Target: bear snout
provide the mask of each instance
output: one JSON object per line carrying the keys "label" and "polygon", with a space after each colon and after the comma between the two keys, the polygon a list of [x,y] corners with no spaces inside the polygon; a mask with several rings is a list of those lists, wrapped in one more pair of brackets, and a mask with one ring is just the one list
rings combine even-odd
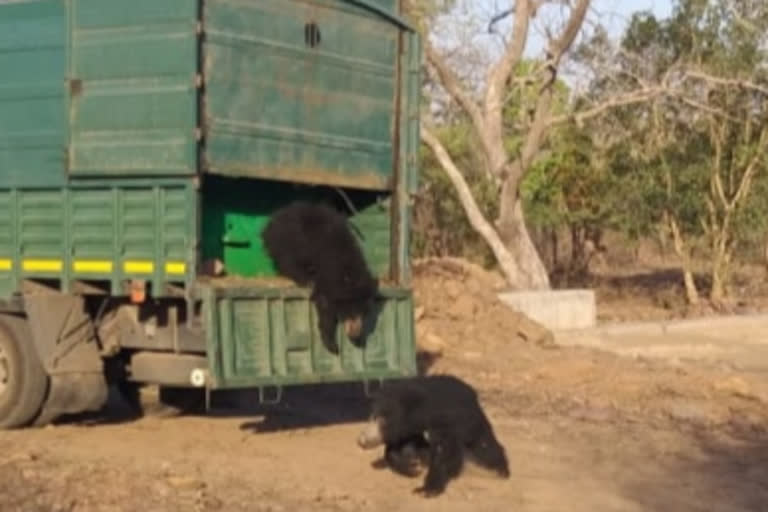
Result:
{"label": "bear snout", "polygon": [[370,422],[360,433],[357,440],[358,445],[363,449],[372,449],[382,444],[382,438],[379,426],[377,422]]}
{"label": "bear snout", "polygon": [[354,340],[360,338],[362,334],[363,328],[363,316],[357,316],[352,318],[345,321],[345,333],[349,338]]}

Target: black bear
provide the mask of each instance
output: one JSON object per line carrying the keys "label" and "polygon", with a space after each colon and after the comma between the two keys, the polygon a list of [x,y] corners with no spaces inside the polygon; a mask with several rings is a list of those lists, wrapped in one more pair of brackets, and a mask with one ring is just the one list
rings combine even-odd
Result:
{"label": "black bear", "polygon": [[294,281],[300,286],[312,286],[312,298],[318,313],[318,325],[324,345],[333,353],[337,355],[336,328],[338,319],[344,320],[346,335],[353,340],[357,340],[362,336],[364,316],[372,309],[378,290],[378,281],[372,274],[344,215],[329,206],[301,201],[297,201],[279,209],[273,214],[261,235],[266,251],[274,263],[278,273]]}
{"label": "black bear", "polygon": [[417,476],[419,463],[428,467],[423,486],[414,490],[428,497],[442,494],[450,480],[458,477],[462,471],[464,461],[467,456],[479,465],[492,471],[502,478],[510,478],[509,465],[504,447],[500,444],[473,388],[458,378],[448,375],[436,375],[386,383],[377,393],[373,401],[371,421],[359,435],[357,444],[366,450],[385,444],[385,460],[395,472],[410,476]]}

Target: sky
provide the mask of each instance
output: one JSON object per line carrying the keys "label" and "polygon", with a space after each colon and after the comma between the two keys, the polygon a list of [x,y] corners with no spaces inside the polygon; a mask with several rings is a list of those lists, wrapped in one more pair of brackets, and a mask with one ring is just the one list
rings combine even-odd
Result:
{"label": "sky", "polygon": [[[458,0],[458,12],[461,19],[466,21],[463,25],[452,23],[444,26],[445,30],[437,30],[435,36],[446,43],[447,47],[455,49],[461,48],[461,41],[471,40],[474,47],[482,51],[493,61],[503,47],[501,38],[488,33],[487,24],[490,19],[510,6],[511,0]],[[608,30],[610,36],[620,37],[634,12],[649,10],[658,18],[667,18],[671,13],[673,0],[592,0],[590,8],[584,28],[588,30],[597,21]],[[543,33],[543,26],[560,26],[569,11],[553,2],[546,7],[542,8],[533,21],[525,51],[525,56],[531,58],[540,58],[547,39]],[[497,32],[509,34],[512,19],[509,17],[497,25]],[[568,76],[563,69],[560,78],[571,84],[573,77]]]}
{"label": "sky", "polygon": [[[649,10],[658,18],[664,18],[671,14],[672,0],[593,0],[591,7],[591,17],[599,14],[602,22],[608,30],[611,36],[617,36],[622,33],[633,13],[638,11]],[[529,41],[526,53],[531,56],[538,55],[541,51],[544,40],[542,37],[534,37]],[[498,0],[479,0],[479,4],[485,4],[489,7],[503,3]]]}

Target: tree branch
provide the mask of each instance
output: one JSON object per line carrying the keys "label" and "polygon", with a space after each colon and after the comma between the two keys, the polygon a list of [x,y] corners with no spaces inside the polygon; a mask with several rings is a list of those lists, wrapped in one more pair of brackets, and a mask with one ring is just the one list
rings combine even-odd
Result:
{"label": "tree branch", "polygon": [[739,122],[739,119],[731,115],[726,112],[714,107],[712,107],[703,103],[685,96],[680,93],[678,93],[673,96],[683,103],[694,109],[703,111],[719,117],[725,120],[733,122]]}
{"label": "tree branch", "polygon": [[481,111],[479,107],[464,88],[459,78],[443,59],[429,42],[425,40],[424,49],[427,60],[437,73],[439,81],[449,95],[453,98],[469,117],[478,133],[483,134],[484,120]]}
{"label": "tree branch", "polygon": [[557,67],[561,58],[569,49],[573,43],[582,26],[588,9],[590,4],[590,0],[579,0],[571,13],[570,17],[563,32],[553,45],[551,44],[548,51],[549,55],[555,62],[554,67]]}
{"label": "tree branch", "polygon": [[663,86],[657,86],[637,90],[611,98],[591,108],[578,112],[573,112],[566,114],[550,117],[547,122],[547,126],[551,127],[568,121],[573,120],[580,124],[605,112],[610,109],[645,102],[656,97],[667,93],[668,89]]}
{"label": "tree branch", "polygon": [[764,128],[761,133],[755,154],[749,163],[736,192],[733,198],[732,203],[734,206],[744,198],[748,193],[751,183],[753,177],[761,160],[765,155],[764,153],[768,144],[768,129]]}
{"label": "tree branch", "polygon": [[493,16],[489,22],[488,27],[488,33],[494,33],[494,25],[512,15],[515,11],[515,6],[504,10],[497,14]]}
{"label": "tree branch", "polygon": [[[506,99],[504,92],[507,84],[522,56],[527,39],[530,19],[540,2],[529,0],[518,0],[515,6],[515,19],[513,25],[513,36],[503,56],[490,71],[484,105],[487,128],[488,143],[497,148],[504,148],[503,107]],[[559,62],[563,55],[571,46],[582,25],[591,0],[579,0],[570,15],[565,28],[558,38],[550,43],[547,53],[548,73],[540,92],[540,97],[535,110],[532,128],[527,134],[519,160],[507,174],[507,180],[510,173],[521,175],[533,159],[548,126],[547,119],[551,102],[551,91],[546,91],[555,81]],[[500,174],[508,164],[509,157],[505,151],[496,151],[490,155],[490,163],[494,174]],[[518,181],[521,176],[514,176],[513,180]]]}
{"label": "tree branch", "polygon": [[691,69],[685,70],[685,75],[691,78],[698,79],[722,86],[731,87],[738,87],[760,93],[764,95],[768,95],[768,87],[758,84],[748,80],[738,79],[731,79],[714,76],[703,72]]}
{"label": "tree branch", "polygon": [[489,162],[492,172],[499,175],[508,157],[504,150],[503,129],[503,109],[505,102],[505,96],[506,86],[514,70],[522,56],[528,36],[531,4],[530,0],[518,0],[515,5],[512,37],[500,59],[489,71],[484,102],[484,112],[487,123],[486,128],[483,133],[491,150],[489,154]]}
{"label": "tree branch", "polygon": [[428,126],[422,121],[420,130],[422,139],[431,150],[451,181],[469,221],[474,230],[481,235],[493,252],[506,278],[509,283],[516,283],[520,281],[520,270],[512,255],[506,247],[493,226],[488,222],[477,204],[463,175],[456,166],[446,149]]}

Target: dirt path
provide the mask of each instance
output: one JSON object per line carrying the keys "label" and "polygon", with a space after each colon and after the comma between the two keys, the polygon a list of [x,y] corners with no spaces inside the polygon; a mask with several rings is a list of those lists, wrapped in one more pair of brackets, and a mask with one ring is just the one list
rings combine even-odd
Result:
{"label": "dirt path", "polygon": [[[44,429],[0,433],[0,499],[6,512],[101,511],[265,511],[318,510],[507,511],[537,512],[552,511],[710,511],[727,512],[764,510],[768,499],[768,437],[752,432],[748,441],[694,418],[673,420],[653,413],[640,422],[621,410],[587,406],[565,408],[553,402],[532,407],[528,400],[487,388],[482,396],[511,459],[514,476],[508,481],[499,481],[471,468],[437,500],[425,500],[410,493],[418,482],[370,467],[378,455],[358,450],[353,443],[363,418],[330,418],[329,412],[348,408],[326,392],[288,402],[275,413],[279,423],[258,431],[264,424],[264,413],[161,419],[148,418],[123,423],[90,425],[82,421]],[[337,395],[349,397],[350,410],[362,416],[365,411],[353,390],[343,389]],[[328,420],[334,425],[317,426]]]}
{"label": "dirt path", "polygon": [[713,365],[724,364],[740,370],[768,375],[768,314],[753,314],[661,322],[641,322],[603,325],[590,329],[556,333],[557,343],[568,345],[578,345],[596,347],[623,355],[655,357],[670,361],[681,360],[690,360]]}
{"label": "dirt path", "polygon": [[0,511],[5,512],[75,512],[216,511],[239,512],[343,511],[604,512],[765,511],[768,500],[768,406],[760,391],[766,379],[730,368],[703,367],[685,362],[672,366],[653,360],[626,358],[588,348],[540,346],[533,337],[521,336],[520,317],[498,305],[480,276],[451,268],[436,268],[419,276],[419,337],[431,352],[429,372],[451,372],[475,385],[511,460],[512,478],[500,481],[471,468],[439,498],[427,501],[411,492],[419,483],[370,466],[381,453],[362,452],[354,442],[368,411],[360,386],[334,386],[287,390],[280,406],[242,408],[237,412],[218,410],[205,417],[121,420],[117,408],[91,419],[80,419],[44,429],[0,432]]}

